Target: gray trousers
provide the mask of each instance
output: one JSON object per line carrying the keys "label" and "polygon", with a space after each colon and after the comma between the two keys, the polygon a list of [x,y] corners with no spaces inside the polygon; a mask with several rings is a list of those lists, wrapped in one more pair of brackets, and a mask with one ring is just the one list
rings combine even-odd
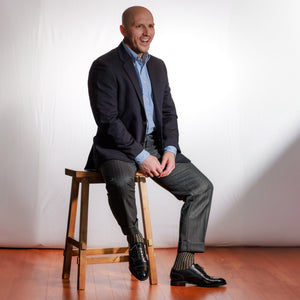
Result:
{"label": "gray trousers", "polygon": [[[178,251],[200,252],[204,252],[205,248],[205,238],[210,209],[213,190],[213,184],[191,163],[176,163],[176,166],[169,176],[161,178],[154,177],[153,180],[161,186],[170,192],[179,200],[183,200],[183,205],[181,211],[178,248]],[[134,163],[130,163],[118,160],[110,160],[105,162],[100,166],[100,170],[105,180],[108,194],[109,204],[113,214],[125,235],[138,233],[137,222],[137,212],[135,196],[135,184],[134,177],[139,167]],[[147,135],[145,142],[145,149],[160,160],[161,156],[155,145],[155,135]]]}

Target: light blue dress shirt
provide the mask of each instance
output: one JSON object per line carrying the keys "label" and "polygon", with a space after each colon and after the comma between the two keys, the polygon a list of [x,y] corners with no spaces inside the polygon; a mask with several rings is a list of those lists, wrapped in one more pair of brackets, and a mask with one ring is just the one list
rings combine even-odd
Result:
{"label": "light blue dress shirt", "polygon": [[[150,58],[149,53],[145,53],[142,58],[139,56],[132,50],[123,42],[124,48],[132,58],[135,69],[138,76],[142,92],[143,98],[143,102],[147,120],[146,133],[147,135],[152,133],[155,129],[155,115],[151,83],[146,64]],[[150,153],[144,149],[140,154],[138,154],[135,160],[137,164],[142,164],[146,160]],[[168,146],[164,148],[165,152],[169,151],[176,155],[177,151],[176,147],[172,146]]]}

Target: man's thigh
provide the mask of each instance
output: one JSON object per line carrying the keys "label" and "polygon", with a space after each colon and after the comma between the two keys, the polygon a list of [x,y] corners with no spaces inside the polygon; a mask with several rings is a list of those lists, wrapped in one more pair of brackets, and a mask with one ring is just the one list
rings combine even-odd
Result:
{"label": "man's thigh", "polygon": [[137,171],[137,167],[135,163],[131,163],[119,160],[110,160],[105,162],[100,166],[99,170],[107,183],[111,182],[112,181],[123,181],[127,178],[134,178]]}
{"label": "man's thigh", "polygon": [[179,199],[183,200],[189,195],[203,192],[210,188],[213,188],[212,184],[206,176],[197,168],[191,163],[176,163],[175,169],[174,169],[169,176],[160,178],[156,177],[152,179]]}

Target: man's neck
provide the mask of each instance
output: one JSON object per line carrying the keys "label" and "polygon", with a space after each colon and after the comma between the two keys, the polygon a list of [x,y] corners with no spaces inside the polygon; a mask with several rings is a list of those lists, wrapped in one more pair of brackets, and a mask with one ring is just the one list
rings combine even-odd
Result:
{"label": "man's neck", "polygon": [[132,57],[133,55],[133,53],[138,56],[141,57],[141,60],[144,65],[148,56],[148,52],[144,53],[137,53],[132,49],[131,48],[123,39],[123,42],[124,46],[128,48],[130,50]]}

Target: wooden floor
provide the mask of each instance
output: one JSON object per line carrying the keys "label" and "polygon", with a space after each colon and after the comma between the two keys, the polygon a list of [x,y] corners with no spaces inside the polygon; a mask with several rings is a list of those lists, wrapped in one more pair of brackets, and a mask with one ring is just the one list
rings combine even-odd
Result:
{"label": "wooden floor", "polygon": [[198,254],[195,261],[202,265],[209,274],[224,277],[228,283],[226,287],[212,288],[204,288],[192,286],[184,287],[170,287],[169,282],[169,272],[177,252],[173,249],[157,249],[156,253],[159,285],[150,286],[148,281],[140,282],[130,276],[127,263],[92,265],[87,265],[87,277],[86,290],[78,292],[76,288],[76,277],[77,271],[75,257],[73,262],[70,281],[62,281],[61,274],[63,257],[62,250],[12,249],[0,249],[0,300],[9,300],[78,299],[95,299],[138,300],[148,299],[155,300],[172,299],[176,300],[183,299],[219,299],[223,300],[232,299],[241,300],[245,299],[266,300],[296,300],[300,299],[300,248],[212,248],[207,248],[206,254]]}

